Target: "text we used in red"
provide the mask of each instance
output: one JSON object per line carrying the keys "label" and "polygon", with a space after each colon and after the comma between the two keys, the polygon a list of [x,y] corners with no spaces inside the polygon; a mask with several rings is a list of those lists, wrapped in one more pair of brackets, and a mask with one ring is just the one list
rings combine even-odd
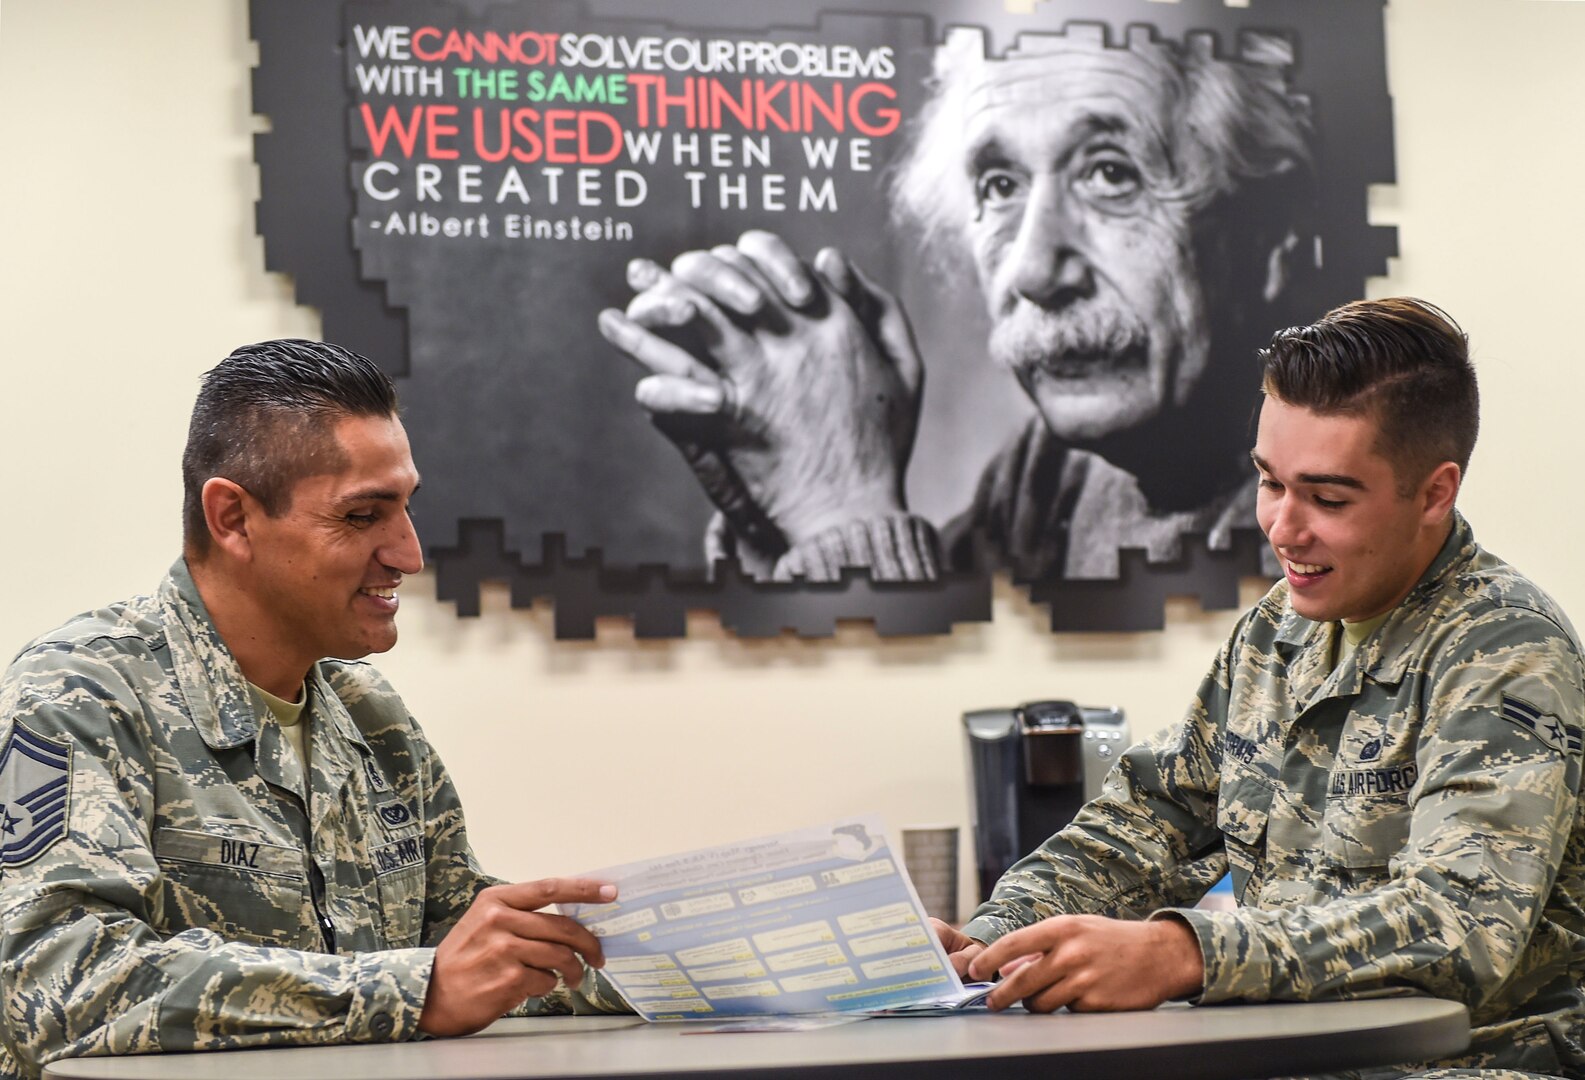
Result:
{"label": "text we used in red", "polygon": [[477,106],[465,111],[454,105],[415,105],[405,109],[389,104],[378,117],[372,105],[363,102],[359,110],[374,157],[400,154],[405,159],[456,160],[463,156],[464,146],[471,148],[471,155],[491,163],[507,159],[527,163],[541,161],[558,164],[604,164],[615,160],[623,148],[623,128],[611,114],[596,110],[514,108]]}

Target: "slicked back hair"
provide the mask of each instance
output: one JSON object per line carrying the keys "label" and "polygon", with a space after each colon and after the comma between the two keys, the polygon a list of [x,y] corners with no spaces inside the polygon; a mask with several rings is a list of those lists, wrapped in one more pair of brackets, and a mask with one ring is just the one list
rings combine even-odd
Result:
{"label": "slicked back hair", "polygon": [[201,500],[203,485],[212,477],[223,477],[245,488],[273,518],[290,509],[291,493],[299,479],[343,468],[345,461],[333,434],[336,423],[348,417],[394,417],[397,412],[397,396],[390,378],[372,361],[339,345],[296,339],[283,339],[242,346],[202,377],[182,459],[184,548],[198,558],[207,554],[211,540]]}
{"label": "slicked back hair", "polygon": [[1266,394],[1323,415],[1373,415],[1378,423],[1377,451],[1393,465],[1399,494],[1407,498],[1439,463],[1452,461],[1466,473],[1479,428],[1479,394],[1466,334],[1448,314],[1435,305],[1412,297],[1357,301],[1332,310],[1314,324],[1280,330],[1260,354],[1264,366],[1263,389]]}

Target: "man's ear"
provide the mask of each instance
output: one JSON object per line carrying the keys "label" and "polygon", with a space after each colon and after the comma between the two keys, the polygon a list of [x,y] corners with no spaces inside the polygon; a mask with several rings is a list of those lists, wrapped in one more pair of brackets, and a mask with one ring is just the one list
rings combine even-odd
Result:
{"label": "man's ear", "polygon": [[1292,277],[1294,254],[1299,244],[1299,237],[1295,231],[1290,230],[1268,252],[1265,278],[1262,288],[1262,297],[1268,304],[1276,301],[1286,289]]}
{"label": "man's ear", "polygon": [[234,558],[245,561],[251,558],[253,548],[248,525],[263,513],[262,507],[244,487],[226,478],[212,477],[205,482],[201,492],[201,501],[212,544]]}
{"label": "man's ear", "polygon": [[1428,525],[1440,524],[1453,509],[1462,479],[1462,470],[1458,464],[1450,461],[1444,461],[1433,469],[1421,486],[1422,511],[1423,519]]}

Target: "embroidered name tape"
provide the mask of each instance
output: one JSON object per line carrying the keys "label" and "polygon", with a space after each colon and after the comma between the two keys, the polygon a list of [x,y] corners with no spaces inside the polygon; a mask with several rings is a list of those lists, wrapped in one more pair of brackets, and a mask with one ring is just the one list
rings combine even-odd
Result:
{"label": "embroidered name tape", "polygon": [[395,841],[375,849],[372,854],[377,875],[382,876],[411,867],[421,865],[423,861],[423,854],[420,840],[416,836]]}
{"label": "embroidered name tape", "polygon": [[250,840],[240,836],[228,836],[194,830],[167,828],[157,830],[154,839],[156,857],[163,860],[227,868],[243,873],[279,878],[300,879],[305,875],[304,853],[297,848]]}
{"label": "embroidered name tape", "polygon": [[1337,769],[1331,774],[1328,792],[1333,796],[1369,795],[1406,793],[1412,788],[1418,776],[1417,766],[1411,763],[1400,766],[1349,770]]}
{"label": "embroidered name tape", "polygon": [[1228,730],[1224,737],[1224,744],[1226,752],[1235,759],[1247,764],[1251,762],[1256,755],[1258,748],[1254,742]]}

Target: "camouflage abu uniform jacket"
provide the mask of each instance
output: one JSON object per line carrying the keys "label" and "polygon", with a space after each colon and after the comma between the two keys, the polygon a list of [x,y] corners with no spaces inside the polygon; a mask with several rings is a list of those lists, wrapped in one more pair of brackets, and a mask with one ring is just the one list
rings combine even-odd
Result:
{"label": "camouflage abu uniform jacket", "polygon": [[[1469,1053],[1452,1064],[1580,1075],[1585,1069],[1585,819],[1581,815],[1581,726],[1585,703],[1579,642],[1564,615],[1541,590],[1477,545],[1463,517],[1415,590],[1349,658],[1332,670],[1335,624],[1316,624],[1293,613],[1282,582],[1238,622],[1181,723],[1124,754],[1096,799],[1070,825],[1008,871],[964,932],[984,942],[1053,914],[1095,912],[1121,917],[1168,915],[1186,920],[1199,940],[1206,970],[1202,1002],[1353,998],[1413,990],[1466,1003],[1475,1029]],[[1231,912],[1171,908],[1193,903],[1227,869],[1240,906]]]}
{"label": "camouflage abu uniform jacket", "polygon": [[[58,1056],[406,1039],[415,1036],[437,940],[493,880],[483,875],[467,842],[461,806],[442,764],[390,686],[367,664],[322,660],[309,677],[311,792],[284,778],[280,728],[261,724],[237,664],[216,634],[183,561],[178,561],[157,594],[79,617],[24,649],[0,682],[0,1029],[0,1077],[29,1076]],[[590,979],[583,994],[538,999],[524,1011],[579,1011],[608,1007]]]}

